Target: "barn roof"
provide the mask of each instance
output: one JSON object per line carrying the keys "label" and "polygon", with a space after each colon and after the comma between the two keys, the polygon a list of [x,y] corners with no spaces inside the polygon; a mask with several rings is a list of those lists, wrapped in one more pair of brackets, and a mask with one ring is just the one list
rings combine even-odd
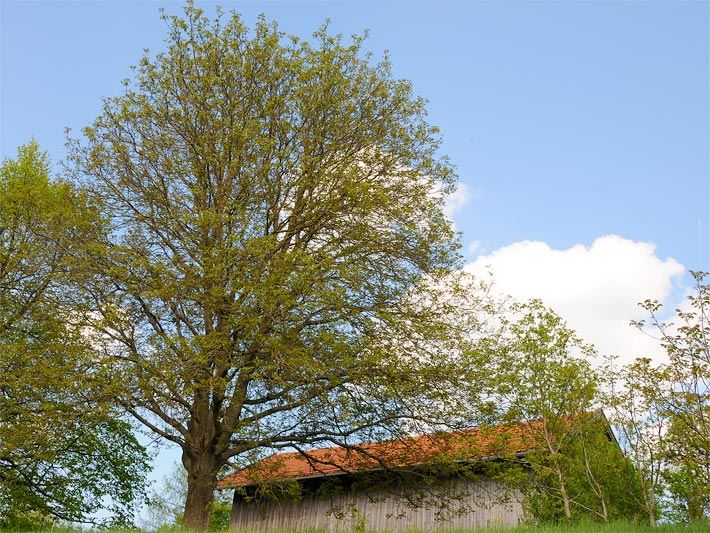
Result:
{"label": "barn roof", "polygon": [[531,423],[515,423],[448,433],[444,432],[389,441],[306,450],[272,455],[224,478],[218,484],[219,489],[241,487],[282,480],[315,478],[350,473],[370,471],[383,468],[398,468],[436,463],[442,461],[482,460],[498,457],[520,455],[534,448],[535,432]]}

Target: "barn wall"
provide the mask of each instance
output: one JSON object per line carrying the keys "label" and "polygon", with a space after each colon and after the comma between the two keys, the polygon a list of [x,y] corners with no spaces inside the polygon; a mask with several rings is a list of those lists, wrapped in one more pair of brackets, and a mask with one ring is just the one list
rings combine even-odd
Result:
{"label": "barn wall", "polygon": [[[474,481],[459,481],[450,483],[446,489],[422,495],[424,501],[421,506],[413,507],[407,504],[400,498],[379,493],[339,495],[325,497],[305,496],[301,501],[259,504],[242,500],[239,496],[235,497],[231,520],[232,529],[255,531],[270,529],[292,529],[317,528],[329,531],[347,531],[359,527],[384,531],[397,531],[406,529],[441,530],[456,528],[473,528],[493,526],[513,526],[521,521],[523,516],[520,492],[506,490],[497,482],[485,479]],[[449,511],[442,512],[441,505],[449,503]]]}

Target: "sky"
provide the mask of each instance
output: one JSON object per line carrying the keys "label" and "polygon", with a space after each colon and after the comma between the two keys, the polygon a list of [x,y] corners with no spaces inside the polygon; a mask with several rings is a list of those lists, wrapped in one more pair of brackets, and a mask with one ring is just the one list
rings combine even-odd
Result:
{"label": "sky", "polygon": [[[673,309],[689,291],[688,269],[710,271],[710,1],[598,1],[400,2],[221,2],[226,9],[237,9],[251,25],[259,13],[279,22],[281,30],[307,38],[329,17],[332,31],[350,35],[369,29],[367,48],[378,57],[389,49],[395,76],[412,80],[415,92],[429,99],[429,119],[442,129],[443,148],[457,168],[459,187],[446,206],[461,237],[466,270],[480,274],[492,270],[497,289],[520,299],[540,297],[601,351],[628,359],[640,355],[661,356],[656,342],[630,327],[628,321],[645,317],[636,302],[655,297]],[[76,134],[101,111],[101,98],[116,95],[145,48],[155,52],[163,47],[166,28],[157,11],[180,12],[180,2],[78,1],[0,1],[0,156],[14,156],[17,146],[34,137],[57,163],[64,157],[64,129],[70,127]],[[163,454],[156,476],[167,468],[169,454]],[[214,3],[196,2],[212,14]]]}

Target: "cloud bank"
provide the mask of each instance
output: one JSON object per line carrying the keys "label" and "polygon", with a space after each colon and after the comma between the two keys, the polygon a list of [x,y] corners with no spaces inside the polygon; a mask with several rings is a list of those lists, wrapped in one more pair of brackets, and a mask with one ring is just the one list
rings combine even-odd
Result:
{"label": "cloud bank", "polygon": [[496,290],[522,301],[537,297],[566,319],[567,323],[585,340],[595,344],[601,354],[618,355],[622,361],[629,361],[638,356],[647,356],[659,360],[663,358],[663,353],[657,342],[629,325],[630,320],[647,318],[646,313],[636,304],[646,299],[656,299],[665,303],[674,295],[679,279],[685,271],[685,267],[673,258],[661,259],[655,254],[655,244],[630,240],[614,235],[597,238],[590,246],[579,244],[563,250],[552,249],[547,243],[538,241],[525,241],[514,243],[477,258],[465,266],[466,271],[482,276],[492,271]]}

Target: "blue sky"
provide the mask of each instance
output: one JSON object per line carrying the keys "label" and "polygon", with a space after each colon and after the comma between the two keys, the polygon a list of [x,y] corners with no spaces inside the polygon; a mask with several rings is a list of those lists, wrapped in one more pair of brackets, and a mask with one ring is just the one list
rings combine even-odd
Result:
{"label": "blue sky", "polygon": [[[672,256],[691,267],[708,269],[708,238],[699,243],[698,224],[708,227],[708,113],[708,2],[330,2],[225,2],[225,7],[238,9],[251,22],[260,11],[279,22],[285,31],[307,36],[328,16],[334,31],[350,34],[370,28],[369,48],[377,53],[389,49],[397,75],[412,80],[418,93],[428,98],[431,120],[442,127],[446,151],[456,163],[461,180],[470,186],[474,199],[456,219],[465,241],[478,240],[489,250],[523,239],[541,239],[556,247],[565,247],[610,233],[658,244],[658,254]],[[161,49],[165,29],[156,12],[161,5],[173,13],[181,9],[178,2],[16,2],[2,1],[1,155],[12,155],[17,145],[35,136],[55,160],[63,157],[63,132],[66,125],[78,130],[99,112],[102,97],[116,94],[144,48]]]}
{"label": "blue sky", "polygon": [[[396,75],[411,80],[417,93],[429,99],[430,120],[441,127],[445,151],[456,165],[462,185],[450,207],[472,272],[490,265],[502,289],[519,297],[541,296],[583,333],[606,351],[637,355],[653,348],[629,335],[627,325],[640,299],[653,296],[674,305],[683,293],[687,268],[710,270],[710,115],[709,96],[710,2],[665,2],[223,2],[224,7],[241,11],[250,24],[260,12],[278,21],[284,31],[307,37],[329,16],[332,30],[348,35],[370,29],[369,48],[376,56],[389,49]],[[166,27],[157,14],[159,6],[178,13],[180,2],[19,2],[1,1],[0,153],[12,157],[18,145],[34,136],[56,161],[64,156],[64,127],[78,130],[99,113],[102,97],[115,95],[144,48],[161,49]],[[211,12],[213,4],[197,2]]]}

